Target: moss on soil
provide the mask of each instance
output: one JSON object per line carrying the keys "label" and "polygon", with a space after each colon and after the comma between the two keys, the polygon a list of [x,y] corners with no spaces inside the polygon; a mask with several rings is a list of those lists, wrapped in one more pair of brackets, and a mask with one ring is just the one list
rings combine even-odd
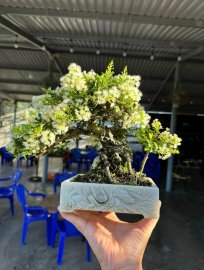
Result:
{"label": "moss on soil", "polygon": [[139,175],[137,175],[139,174],[134,172],[132,175],[128,173],[121,173],[116,176],[112,176],[113,180],[111,183],[105,173],[101,173],[101,171],[99,175],[97,172],[97,170],[91,170],[91,171],[85,174],[78,175],[78,176],[74,178],[74,182],[96,183],[105,184],[116,184],[125,185],[144,186],[152,186],[152,184],[150,180],[143,175],[144,176]]}

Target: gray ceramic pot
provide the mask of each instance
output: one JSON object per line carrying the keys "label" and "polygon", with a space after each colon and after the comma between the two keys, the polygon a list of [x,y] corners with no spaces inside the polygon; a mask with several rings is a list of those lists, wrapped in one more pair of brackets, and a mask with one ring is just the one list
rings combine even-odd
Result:
{"label": "gray ceramic pot", "polygon": [[159,199],[159,189],[152,180],[148,178],[152,183],[152,187],[144,186],[131,186],[125,185],[107,184],[87,183],[77,182],[73,182],[74,178],[66,180],[61,184],[60,201],[60,211],[71,212],[75,210],[87,210],[109,212],[140,214],[147,218],[159,216],[158,207],[157,207]]}

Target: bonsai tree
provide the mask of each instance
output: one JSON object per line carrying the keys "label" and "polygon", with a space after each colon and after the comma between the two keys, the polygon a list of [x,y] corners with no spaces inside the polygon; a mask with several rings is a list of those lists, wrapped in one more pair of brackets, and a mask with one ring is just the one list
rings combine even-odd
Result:
{"label": "bonsai tree", "polygon": [[[81,67],[73,63],[68,68],[68,73],[63,76],[60,80],[60,86],[55,89],[45,89],[45,94],[38,96],[32,97],[32,106],[26,113],[24,122],[12,127],[9,148],[10,152],[16,157],[30,155],[43,155],[50,151],[57,146],[66,143],[71,139],[84,135],[92,136],[100,146],[100,154],[94,161],[91,170],[86,174],[77,177],[76,181],[94,182],[103,183],[150,185],[152,184],[147,180],[142,180],[141,175],[149,152],[158,153],[160,158],[166,158],[172,154],[178,153],[177,147],[180,145],[181,139],[176,135],[171,135],[168,130],[161,132],[162,127],[157,119],[150,125],[150,117],[140,104],[142,94],[139,89],[141,76],[134,76],[128,75],[126,67],[120,75],[114,75],[114,71],[113,62],[111,62],[104,73],[98,75],[92,70],[88,72],[81,70]],[[135,126],[137,129],[135,134],[140,142],[144,144],[144,149],[147,153],[139,173],[135,172],[132,168],[132,153],[126,141],[126,137],[129,132],[133,132]]]}

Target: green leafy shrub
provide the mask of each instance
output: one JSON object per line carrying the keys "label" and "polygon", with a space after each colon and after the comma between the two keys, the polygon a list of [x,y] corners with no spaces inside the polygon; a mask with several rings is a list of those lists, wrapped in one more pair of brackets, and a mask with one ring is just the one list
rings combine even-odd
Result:
{"label": "green leafy shrub", "polygon": [[45,94],[38,96],[32,97],[32,106],[26,113],[24,122],[12,127],[9,146],[9,150],[15,157],[30,155],[43,155],[62,143],[65,143],[74,138],[78,138],[82,134],[94,137],[101,145],[101,155],[96,160],[89,174],[89,179],[94,181],[97,172],[99,181],[114,183],[122,182],[129,183],[138,182],[137,173],[131,168],[131,152],[125,140],[128,133],[135,125],[137,128],[135,134],[140,142],[144,145],[144,150],[148,153],[150,152],[158,154],[163,159],[179,152],[177,149],[180,144],[181,140],[177,135],[170,134],[168,130],[161,132],[162,127],[158,119],[149,124],[151,118],[140,104],[142,94],[139,89],[141,77],[137,75],[136,76],[128,75],[126,67],[121,74],[114,75],[114,71],[113,62],[111,62],[104,73],[98,74],[92,70],[88,72],[81,70],[81,67],[73,63],[68,68],[68,73],[63,76],[60,80],[60,86],[55,89],[45,89]]}

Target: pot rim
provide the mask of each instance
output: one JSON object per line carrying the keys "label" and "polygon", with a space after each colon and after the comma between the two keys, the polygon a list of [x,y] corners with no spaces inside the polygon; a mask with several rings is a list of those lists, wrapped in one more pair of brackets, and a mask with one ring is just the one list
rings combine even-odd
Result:
{"label": "pot rim", "polygon": [[74,183],[75,184],[89,184],[97,186],[98,185],[104,185],[112,187],[121,187],[125,188],[123,187],[139,188],[137,187],[142,188],[158,188],[154,181],[151,178],[147,177],[148,179],[152,184],[152,186],[133,185],[121,184],[115,184],[99,183],[95,183],[79,182],[78,181],[76,182],[72,180],[78,176],[78,175],[82,175],[84,174],[79,174],[77,175],[76,175],[62,182],[61,185],[68,184]]}

